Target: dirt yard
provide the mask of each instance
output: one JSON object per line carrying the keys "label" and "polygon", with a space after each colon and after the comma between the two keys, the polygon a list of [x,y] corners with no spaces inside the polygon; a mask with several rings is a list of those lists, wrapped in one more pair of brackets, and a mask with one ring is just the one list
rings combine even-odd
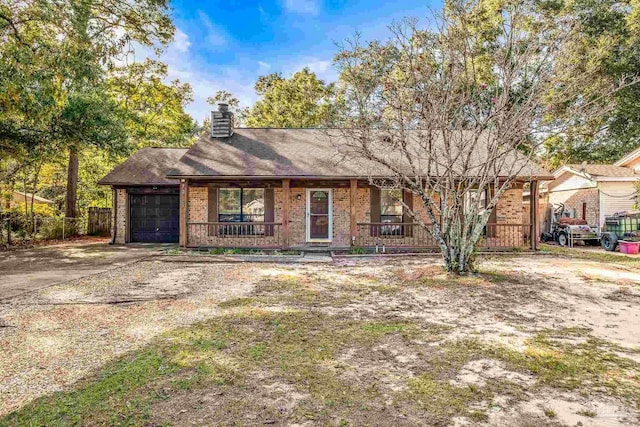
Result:
{"label": "dirt yard", "polygon": [[446,276],[435,258],[346,259],[335,263],[284,264],[167,262],[154,258],[2,301],[0,308],[0,426],[33,425],[248,425],[521,426],[640,426],[640,262],[620,258],[610,260],[591,256],[569,259],[557,253],[545,256],[498,256],[482,260],[479,274],[458,279]]}

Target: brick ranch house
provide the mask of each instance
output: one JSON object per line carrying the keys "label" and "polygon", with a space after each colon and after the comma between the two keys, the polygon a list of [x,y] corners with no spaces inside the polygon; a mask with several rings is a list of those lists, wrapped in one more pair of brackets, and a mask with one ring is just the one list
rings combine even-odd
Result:
{"label": "brick ranch house", "polygon": [[[412,193],[372,186],[358,163],[349,159],[335,160],[337,149],[325,129],[294,129],[232,128],[232,114],[222,105],[219,111],[212,112],[211,132],[204,134],[189,148],[142,148],[98,182],[113,188],[113,205],[112,238],[114,243],[145,242],[179,242],[181,247],[286,248],[301,249],[316,246],[335,248],[362,247],[395,247],[438,248],[434,240],[424,228],[412,223],[400,200],[415,208],[422,218],[428,218],[420,203],[414,205]],[[527,176],[518,179],[503,196],[492,212],[481,246],[487,248],[536,247],[536,240],[529,237],[540,234],[529,225],[538,223],[534,216],[527,224],[522,221],[522,194],[525,184],[536,192],[539,180],[550,179],[547,173],[532,163],[527,165]]]}

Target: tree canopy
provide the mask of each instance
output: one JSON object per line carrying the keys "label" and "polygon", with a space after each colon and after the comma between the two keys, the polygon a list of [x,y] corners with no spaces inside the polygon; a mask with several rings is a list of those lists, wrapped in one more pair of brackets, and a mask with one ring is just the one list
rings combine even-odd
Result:
{"label": "tree canopy", "polygon": [[[549,141],[546,145],[548,160],[552,166],[585,161],[599,163],[611,163],[640,145],[640,85],[634,84],[621,89],[609,98],[603,89],[612,84],[638,74],[640,70],[640,3],[636,0],[615,1],[611,0],[577,0],[564,3],[562,8],[555,7],[552,12],[560,15],[572,26],[576,35],[567,46],[566,52],[559,62],[558,86],[571,89],[572,97],[561,103],[555,102],[553,92],[548,95],[553,107],[549,114],[549,119],[571,124],[566,131]],[[598,117],[586,117],[575,113],[571,106],[588,102],[610,105]],[[587,81],[579,77],[585,75],[591,76]]]}
{"label": "tree canopy", "polygon": [[300,127],[305,128],[321,126],[326,123],[332,110],[335,106],[335,83],[325,83],[306,67],[302,70],[297,72],[290,78],[284,78],[281,74],[275,73],[259,77],[255,85],[256,94],[261,97],[246,113],[245,124],[250,127]]}
{"label": "tree canopy", "polygon": [[[166,82],[167,72],[165,65],[156,61],[126,64],[134,45],[151,47],[157,51],[172,40],[175,29],[169,15],[169,3],[164,0],[143,0],[132,2],[117,0],[57,0],[44,2],[35,0],[20,2],[0,0],[0,94],[0,155],[3,159],[0,181],[5,189],[13,186],[16,180],[39,176],[40,168],[49,164],[67,168],[67,215],[75,217],[77,203],[76,192],[79,179],[86,173],[78,168],[79,159],[86,159],[85,152],[92,152],[106,165],[112,165],[138,147],[149,145],[185,146],[191,141],[195,126],[193,119],[184,112],[184,106],[192,100],[191,87],[178,81]],[[68,160],[66,166],[59,156],[68,151]]]}

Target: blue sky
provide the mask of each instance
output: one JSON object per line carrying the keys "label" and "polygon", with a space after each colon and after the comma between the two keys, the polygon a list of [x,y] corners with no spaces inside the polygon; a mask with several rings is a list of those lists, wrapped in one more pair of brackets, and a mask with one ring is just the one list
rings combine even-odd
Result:
{"label": "blue sky", "polygon": [[221,89],[230,91],[246,105],[256,100],[253,85],[257,77],[272,72],[280,72],[287,76],[307,66],[325,80],[332,81],[337,77],[331,62],[336,51],[335,42],[341,42],[359,32],[366,39],[385,39],[389,36],[387,25],[406,16],[425,18],[429,16],[429,8],[438,8],[440,0],[406,0],[394,1],[372,0],[266,0],[262,1],[220,0],[199,1],[185,0],[172,0],[174,22],[177,28],[176,38],[160,58],[169,65],[170,78],[190,83],[194,90],[195,100],[186,110],[200,122],[210,109],[205,99]]}

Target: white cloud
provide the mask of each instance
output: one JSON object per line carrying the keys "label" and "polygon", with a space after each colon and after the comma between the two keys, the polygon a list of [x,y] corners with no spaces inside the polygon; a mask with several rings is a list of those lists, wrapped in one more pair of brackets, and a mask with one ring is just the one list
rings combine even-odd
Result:
{"label": "white cloud", "polygon": [[207,117],[213,107],[206,102],[207,98],[213,95],[219,90],[226,90],[230,92],[240,100],[242,106],[251,106],[257,99],[254,89],[255,76],[255,69],[225,67],[216,67],[215,73],[211,73],[211,67],[198,62],[197,56],[189,49],[190,42],[186,34],[177,28],[175,40],[157,57],[153,49],[144,46],[136,45],[134,53],[127,58],[127,63],[135,62],[143,62],[145,58],[158,59],[167,64],[168,72],[166,82],[178,79],[183,83],[189,83],[193,91],[194,101],[185,107],[185,111],[201,123]]}
{"label": "white cloud", "polygon": [[320,8],[317,0],[284,0],[284,7],[287,11],[295,13],[302,14],[317,15]]}
{"label": "white cloud", "polygon": [[187,52],[191,44],[188,35],[178,28],[176,30],[174,37],[173,45],[178,51],[183,52]]}
{"label": "white cloud", "polygon": [[223,47],[227,45],[228,41],[225,31],[218,26],[214,24],[205,12],[201,10],[198,10],[198,15],[201,22],[207,32],[206,37],[205,36],[207,46],[211,48],[218,48]]}
{"label": "white cloud", "polygon": [[213,95],[219,90],[226,90],[230,92],[240,100],[242,106],[252,105],[256,98],[253,86],[255,77],[243,69],[219,67],[214,74],[210,68],[195,62],[190,55],[169,50],[161,59],[168,65],[168,80],[178,79],[182,82],[189,83],[193,91],[194,101],[186,106],[184,110],[201,123],[207,117],[213,107],[206,102],[207,98]]}
{"label": "white cloud", "polygon": [[317,74],[326,74],[326,72],[330,69],[331,65],[331,61],[329,60],[322,60],[313,58],[307,65],[308,68],[313,72]]}
{"label": "white cloud", "polygon": [[260,72],[264,72],[268,71],[271,67],[271,65],[270,64],[263,61],[257,61],[259,66],[259,70]]}
{"label": "white cloud", "polygon": [[303,57],[294,60],[294,61],[285,64],[282,69],[283,73],[286,77],[290,76],[294,73],[299,71],[306,67],[316,74],[318,78],[323,80],[327,83],[329,83],[337,80],[338,76],[337,70],[332,65],[332,61],[328,59],[324,59],[316,57]]}

